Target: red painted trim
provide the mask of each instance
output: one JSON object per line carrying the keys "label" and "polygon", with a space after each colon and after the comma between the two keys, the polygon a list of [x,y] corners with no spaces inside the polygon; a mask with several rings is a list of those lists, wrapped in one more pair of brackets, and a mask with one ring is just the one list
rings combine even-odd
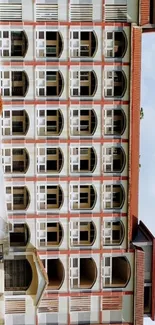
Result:
{"label": "red painted trim", "polygon": [[94,22],[77,22],[61,21],[55,22],[49,21],[45,22],[23,21],[22,22],[16,21],[6,21],[4,22],[0,21],[0,25],[3,26],[17,26],[17,25],[22,27],[27,26],[39,27],[40,26],[53,26],[57,27],[62,26],[70,27],[75,26],[83,26],[90,27],[99,26],[103,28],[107,26],[122,27],[130,27],[131,25],[131,24],[126,22],[122,23],[112,22]]}
{"label": "red painted trim", "polygon": [[60,176],[54,177],[56,176],[50,177],[46,176],[48,175],[42,176],[41,176],[37,175],[39,176],[29,177],[11,177],[5,178],[6,183],[9,182],[16,183],[18,182],[20,186],[20,182],[36,182],[43,181],[48,183],[46,184],[50,183],[59,182],[57,183],[64,182],[68,182],[68,183],[72,181],[75,182],[81,182],[82,185],[82,182],[91,182],[98,181],[102,182],[107,181],[126,181],[128,180],[128,176],[116,176],[118,177],[110,176],[89,176],[91,177],[81,176],[81,175],[76,177],[74,176]]}
{"label": "red painted trim", "polygon": [[56,139],[47,139],[46,137],[43,139],[19,139],[19,140],[11,138],[12,139],[5,139],[5,137],[2,141],[3,144],[19,145],[20,144],[24,145],[25,144],[49,144],[53,145],[68,144],[85,144],[92,145],[92,146],[96,143],[102,144],[107,143],[113,143],[111,144],[117,143],[115,144],[122,143],[128,143],[129,141],[128,139],[116,138],[92,138],[84,139],[80,138],[80,140],[77,136],[77,139],[73,138],[67,139],[60,139],[62,138]]}
{"label": "red painted trim", "polygon": [[3,100],[3,106],[6,105],[11,105],[13,108],[14,104],[15,106],[35,105],[46,105],[50,106],[55,105],[59,106],[64,105],[90,105],[90,108],[95,105],[118,105],[129,105],[129,101],[119,100],[114,100],[114,98],[113,98],[109,100],[106,99],[102,100],[95,100],[94,98],[91,100],[90,101],[86,100],[87,101],[79,100],[71,100],[73,99],[63,100],[60,99],[56,100],[46,100],[48,99],[41,100],[37,99],[33,100],[28,100],[24,98],[22,99],[24,100],[6,100],[4,97]]}
{"label": "red painted trim", "polygon": [[105,249],[101,248],[103,249],[84,249],[86,250],[80,249],[76,249],[62,250],[60,249],[48,251],[46,250],[39,250],[38,248],[38,252],[41,258],[42,255],[43,256],[64,255],[84,255],[90,255],[92,256],[98,254],[121,254],[119,255],[124,254],[128,252],[133,253],[133,250],[121,249]]}
{"label": "red painted trim", "polygon": [[77,218],[86,218],[90,219],[97,218],[111,218],[109,217],[115,218],[128,217],[127,213],[111,213],[113,212],[108,213],[104,212],[96,213],[89,212],[91,213],[78,213],[80,212],[74,213],[67,213],[49,214],[47,213],[41,214],[39,211],[38,214],[21,214],[23,213],[17,214],[12,214],[11,210],[10,213],[8,210],[8,217],[10,220],[13,219],[18,219],[22,220],[29,219],[52,219],[61,219],[68,218],[66,219]]}
{"label": "red painted trim", "polygon": [[50,66],[51,67],[55,66],[59,68],[61,66],[66,66],[69,68],[73,66],[81,67],[86,66],[99,66],[103,67],[108,66],[117,66],[115,67],[129,66],[130,64],[130,62],[123,62],[125,61],[118,62],[112,61],[114,62],[98,61],[84,61],[86,62],[78,61],[59,61],[59,63],[56,61],[39,61],[39,58],[38,60],[30,61],[21,61],[15,62],[11,60],[7,61],[4,61],[2,56],[2,58],[1,61],[3,65],[3,66],[14,67],[19,66],[17,67],[34,66],[32,67],[41,66],[47,67]]}

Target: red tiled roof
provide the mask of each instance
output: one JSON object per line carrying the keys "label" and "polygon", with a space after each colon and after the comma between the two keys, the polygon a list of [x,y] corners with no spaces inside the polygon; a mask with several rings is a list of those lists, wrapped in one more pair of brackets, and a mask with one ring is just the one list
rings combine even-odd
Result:
{"label": "red tiled roof", "polygon": [[132,236],[137,226],[138,222],[138,201],[139,179],[139,158],[140,136],[140,106],[141,84],[141,39],[142,35],[141,28],[137,27],[132,27],[132,38],[131,61],[131,82],[130,89],[131,87],[130,94],[130,136],[129,159],[129,200],[128,213],[129,217],[128,230],[128,235],[129,240],[132,240]]}
{"label": "red tiled roof", "polygon": [[144,258],[144,254],[145,254],[143,250],[137,248],[136,251],[136,279],[135,298],[135,312],[134,310],[135,318],[135,325],[143,325],[144,304],[144,271],[145,267]]}
{"label": "red tiled roof", "polygon": [[150,20],[150,0],[140,0],[140,5],[139,18],[139,22],[141,26],[148,24],[149,24]]}

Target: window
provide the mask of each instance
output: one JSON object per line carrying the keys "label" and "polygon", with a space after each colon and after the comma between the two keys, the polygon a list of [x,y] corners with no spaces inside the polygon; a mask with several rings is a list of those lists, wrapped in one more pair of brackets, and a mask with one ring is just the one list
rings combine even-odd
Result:
{"label": "window", "polygon": [[126,125],[126,120],[125,115],[123,111],[124,110],[114,109],[108,109],[104,110],[104,135],[109,136],[114,135],[118,136],[122,135],[125,129]]}
{"label": "window", "polygon": [[97,88],[97,80],[96,73],[93,71],[76,71],[70,70],[70,95],[71,97],[78,96],[94,96],[96,92]]}
{"label": "window", "polygon": [[20,148],[16,149],[12,149],[8,148],[9,149],[2,149],[2,163],[4,170],[5,173],[26,173],[27,170],[29,165],[29,156],[27,150],[25,149]]}
{"label": "window", "polygon": [[61,111],[61,110],[46,109],[46,110],[39,108],[37,111],[37,135],[40,136],[52,136],[52,137],[60,135],[62,131],[64,122],[63,115]]}
{"label": "window", "polygon": [[29,118],[27,112],[24,110],[13,110],[9,109],[11,110],[4,110],[2,114],[2,135],[5,136],[24,136],[28,132],[29,124]]}
{"label": "window", "polygon": [[71,246],[88,246],[92,245],[95,239],[96,234],[96,230],[95,226],[93,222],[81,221],[82,222],[76,221],[71,221],[70,224],[70,242]]}
{"label": "window", "polygon": [[37,188],[37,209],[40,210],[61,209],[60,208],[63,202],[63,192],[60,186],[52,185],[54,186],[46,185],[47,186],[42,185],[38,185]]}
{"label": "window", "polygon": [[61,149],[57,148],[51,148],[53,147],[47,148],[40,147],[38,148],[37,149],[37,172],[40,173],[59,173],[63,166],[63,155]]}
{"label": "window", "polygon": [[38,222],[37,225],[37,230],[38,246],[41,247],[52,247],[59,246],[63,238],[63,229],[60,223],[56,222]]}
{"label": "window", "polygon": [[77,173],[84,172],[93,172],[94,169],[96,165],[96,154],[94,149],[92,148],[70,147],[70,168],[71,172],[79,172]]}
{"label": "window", "polygon": [[10,226],[10,246],[18,247],[22,246],[26,246],[28,242],[30,237],[29,230],[27,224],[22,224],[18,223],[20,224],[12,224],[8,225]]}
{"label": "window", "polygon": [[104,96],[107,97],[123,97],[124,94],[126,89],[126,81],[125,76],[123,71],[107,70],[109,71],[105,71],[104,84]]}
{"label": "window", "polygon": [[115,257],[111,255],[109,256],[105,256],[105,254],[102,260],[102,272],[103,288],[118,287],[122,288],[126,286],[130,278],[131,273],[130,270],[130,265],[126,257],[120,256],[115,256]]}
{"label": "window", "polygon": [[93,57],[97,47],[97,40],[96,35],[94,31],[70,31],[70,56],[73,58],[78,57],[85,58],[89,57]]}
{"label": "window", "polygon": [[28,207],[30,200],[29,192],[28,191],[26,186],[17,187],[13,186],[7,186],[6,189],[6,194],[7,208],[9,211],[16,210],[26,210]]}
{"label": "window", "polygon": [[94,206],[96,202],[96,193],[93,186],[91,185],[70,185],[70,206],[71,210],[76,210],[89,209],[93,209]]}
{"label": "window", "polygon": [[25,57],[27,51],[28,45],[27,39],[26,35],[24,31],[1,31],[0,38],[0,52],[2,57]]}
{"label": "window", "polygon": [[103,147],[103,172],[106,173],[118,173],[122,172],[124,167],[125,161],[125,154],[122,148],[118,147]]}
{"label": "window", "polygon": [[62,37],[58,31],[49,31],[45,30],[47,31],[37,31],[36,34],[36,56],[39,58],[56,58],[60,57],[63,49],[63,42]]}
{"label": "window", "polygon": [[97,125],[97,117],[95,112],[92,108],[92,110],[86,110],[78,108],[79,109],[71,109],[70,112],[70,131],[71,135],[76,136],[89,136],[93,135],[96,129]]}
{"label": "window", "polygon": [[103,224],[103,245],[108,246],[112,246],[116,245],[116,246],[120,245],[123,239],[124,235],[124,228],[122,222],[118,221],[104,221]]}
{"label": "window", "polygon": [[46,259],[42,260],[43,264],[48,276],[48,281],[49,281],[48,285],[47,290],[59,290],[61,287],[64,281],[65,275],[65,270],[63,265],[60,259],[58,258],[53,258],[51,259]]}
{"label": "window", "polygon": [[93,286],[96,280],[97,274],[97,270],[96,265],[93,259],[91,258],[79,258],[71,257],[70,260],[70,288],[73,289],[91,289]]}
{"label": "window", "polygon": [[110,31],[105,33],[105,44],[104,42],[105,47],[104,51],[105,53],[105,57],[110,58],[121,58],[124,56],[126,48],[126,40],[124,32],[120,31],[114,31],[110,32]]}
{"label": "window", "polygon": [[37,70],[36,73],[36,94],[38,97],[43,96],[52,97],[57,96],[61,96],[61,94],[63,90],[64,81],[61,73],[59,72],[61,71],[45,70]]}
{"label": "window", "polygon": [[124,201],[124,191],[122,185],[116,185],[106,184],[108,185],[103,185],[103,209],[121,209],[123,205]]}
{"label": "window", "polygon": [[28,89],[28,84],[29,84],[27,75],[26,74],[24,71],[2,71],[0,72],[1,82],[1,92],[2,96],[22,97],[25,97]]}

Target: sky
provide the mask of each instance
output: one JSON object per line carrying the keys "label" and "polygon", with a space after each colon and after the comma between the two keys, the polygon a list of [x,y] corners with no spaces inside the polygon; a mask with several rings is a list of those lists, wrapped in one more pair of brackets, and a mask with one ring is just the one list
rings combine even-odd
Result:
{"label": "sky", "polygon": [[[142,49],[142,69],[141,92],[141,107],[143,107],[144,117],[141,121],[140,144],[140,160],[141,168],[140,166],[139,199],[139,218],[144,222],[154,235],[155,235],[155,174],[155,33],[143,34]],[[145,319],[144,324],[147,325],[154,325],[155,322],[153,322],[149,319]]]}

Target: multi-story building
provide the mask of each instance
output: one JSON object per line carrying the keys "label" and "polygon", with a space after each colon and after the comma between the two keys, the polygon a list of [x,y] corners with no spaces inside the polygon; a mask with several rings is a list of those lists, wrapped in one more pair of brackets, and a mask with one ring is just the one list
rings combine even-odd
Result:
{"label": "multi-story building", "polygon": [[154,320],[155,302],[155,281],[152,275],[155,268],[155,240],[143,223],[138,224],[139,133],[140,109],[141,48],[142,27],[146,32],[154,29],[154,1],[139,0],[0,0],[0,53],[1,57],[0,74],[0,83],[3,108],[1,123],[1,162],[4,172],[4,178],[1,170],[0,215],[0,241],[1,247],[0,260],[0,324],[13,325],[34,325],[111,324],[143,324],[143,315],[150,315]]}

